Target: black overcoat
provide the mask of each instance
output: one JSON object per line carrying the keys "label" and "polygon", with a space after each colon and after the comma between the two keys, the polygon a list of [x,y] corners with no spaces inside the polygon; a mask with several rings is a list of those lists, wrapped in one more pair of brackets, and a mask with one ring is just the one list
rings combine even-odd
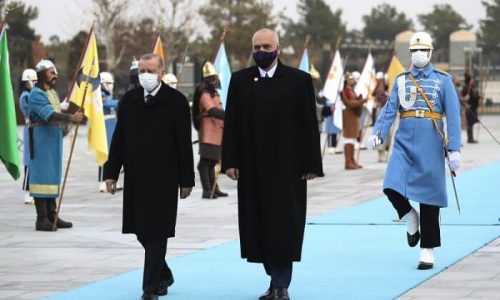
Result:
{"label": "black overcoat", "polygon": [[144,238],[173,237],[175,233],[179,187],[194,187],[194,168],[191,135],[191,125],[189,105],[184,95],[163,83],[155,97],[146,104],[144,100],[144,89],[140,87],[127,92],[122,99],[118,113],[118,120],[113,136],[108,160],[104,167],[104,178],[117,180],[122,166],[124,167],[123,219],[123,233],[134,233]]}
{"label": "black overcoat", "polygon": [[222,169],[239,168],[240,176],[238,183],[238,207],[241,256],[251,262],[271,262],[300,261],[306,216],[307,183],[300,177],[307,172],[323,176],[313,85],[310,75],[297,69],[286,66],[279,62],[273,78],[261,78],[257,67],[251,67],[232,74],[228,95],[226,110],[222,152]]}

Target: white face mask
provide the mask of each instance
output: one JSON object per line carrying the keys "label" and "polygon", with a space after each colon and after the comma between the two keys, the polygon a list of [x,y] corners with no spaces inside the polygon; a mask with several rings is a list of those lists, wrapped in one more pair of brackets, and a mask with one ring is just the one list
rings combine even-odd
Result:
{"label": "white face mask", "polygon": [[411,57],[413,65],[418,68],[422,68],[424,67],[430,62],[431,52],[423,51],[416,51],[411,53]]}
{"label": "white face mask", "polygon": [[138,76],[140,85],[148,92],[152,91],[157,87],[159,83],[158,78],[158,74],[146,73],[140,73]]}

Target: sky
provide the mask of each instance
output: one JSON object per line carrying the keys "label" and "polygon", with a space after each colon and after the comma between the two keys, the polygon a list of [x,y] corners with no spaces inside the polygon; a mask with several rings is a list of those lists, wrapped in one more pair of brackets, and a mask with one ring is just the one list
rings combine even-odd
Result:
{"label": "sky", "polygon": [[[417,15],[431,12],[434,4],[451,4],[455,10],[463,16],[469,24],[473,25],[473,30],[479,30],[479,20],[485,18],[485,10],[480,0],[324,0],[331,7],[332,11],[342,10],[342,20],[347,23],[347,29],[357,29],[361,30],[363,27],[362,16],[369,14],[372,8],[379,4],[386,3],[397,7],[399,12],[404,12],[408,17],[412,18],[417,30],[422,29],[416,18]],[[58,35],[62,41],[69,39],[81,30],[88,30],[92,21],[92,1],[88,0],[23,0],[26,4],[39,7],[39,18],[30,24],[35,29],[36,33],[42,35],[42,41],[46,43],[52,35]],[[274,13],[283,11],[294,20],[298,20],[299,16],[296,9],[297,0],[273,0],[274,9]],[[194,11],[198,7],[208,2],[208,0],[191,0]],[[147,8],[141,8],[141,11],[148,12]],[[136,6],[137,0],[130,0]],[[152,0],[144,1],[142,3],[147,3]]]}

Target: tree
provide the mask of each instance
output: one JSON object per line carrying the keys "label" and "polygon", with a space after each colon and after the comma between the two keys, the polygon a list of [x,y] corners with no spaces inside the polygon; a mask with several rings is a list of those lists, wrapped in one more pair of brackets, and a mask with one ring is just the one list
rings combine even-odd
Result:
{"label": "tree", "polygon": [[500,51],[500,31],[498,30],[500,27],[500,0],[493,0],[493,4],[488,1],[481,1],[486,10],[486,18],[480,21],[481,38],[485,52],[489,54],[493,54],[498,56],[498,52]]}
{"label": "tree", "polygon": [[[324,0],[300,0],[297,5],[297,9],[300,17],[297,23],[286,17],[283,26],[286,32],[284,41],[284,45],[288,44],[292,44],[297,53],[302,53],[303,46],[306,36],[310,36],[308,51],[311,57],[311,61],[319,62],[324,44],[330,44],[334,47],[338,38],[345,38],[347,34],[346,26],[342,19],[342,11],[340,8],[333,13],[330,7],[326,4]],[[300,58],[297,54],[297,65]]]}
{"label": "tree", "polygon": [[277,26],[271,13],[273,7],[272,2],[266,0],[262,1],[248,0],[210,0],[210,2],[199,9],[200,14],[210,29],[211,36],[205,39],[211,46],[209,49],[212,49],[211,53],[205,52],[205,56],[202,59],[213,61],[215,57],[215,52],[220,40],[221,35],[225,26],[229,27],[225,42],[226,49],[229,56],[236,59],[240,65],[245,65],[251,51],[251,38],[256,30],[265,27],[273,29]]}
{"label": "tree", "polygon": [[438,60],[447,60],[449,49],[449,37],[451,33],[459,29],[469,29],[472,27],[467,24],[464,18],[457,12],[453,8],[450,4],[445,4],[439,5],[437,4],[433,6],[433,11],[427,14],[422,14],[417,16],[419,21],[423,26],[426,31],[430,33],[433,38],[434,50]]}
{"label": "tree", "polygon": [[95,30],[97,38],[105,46],[106,52],[102,54],[100,60],[104,59],[106,64],[105,70],[112,72],[114,72],[121,61],[125,50],[123,43],[120,42],[129,28],[124,16],[127,12],[129,6],[129,2],[124,0],[93,0],[94,4],[94,12],[97,22]]}
{"label": "tree", "polygon": [[393,42],[398,33],[408,30],[413,27],[412,21],[403,13],[398,13],[396,7],[385,3],[377,6],[371,9],[371,13],[362,17],[364,23],[364,27],[362,31],[365,38],[367,38],[373,41],[378,40]]}

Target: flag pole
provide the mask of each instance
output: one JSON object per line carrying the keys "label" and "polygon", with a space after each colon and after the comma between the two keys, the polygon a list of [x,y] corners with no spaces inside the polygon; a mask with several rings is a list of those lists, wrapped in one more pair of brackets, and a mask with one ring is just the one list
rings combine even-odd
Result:
{"label": "flag pole", "polygon": [[[366,127],[367,125],[366,118],[367,120],[366,115],[367,110],[365,110],[365,112],[363,116],[363,120],[361,129],[360,138],[360,144],[357,150],[356,157],[356,161],[359,162],[359,159],[362,145],[364,136],[366,132]],[[367,100],[370,95],[371,91],[370,90],[371,83],[373,79],[373,76],[370,76],[370,80],[368,85],[368,89]],[[370,40],[368,48],[368,55],[372,54],[371,53],[372,43]],[[368,117],[372,116],[371,115],[371,111],[369,115]],[[366,106],[363,106],[363,110],[365,107]],[[369,117],[368,120],[370,120]]]}
{"label": "flag pole", "polygon": [[[57,227],[57,223],[60,210],[63,199],[65,188],[73,154],[76,140],[78,133],[80,123],[77,123],[75,127],[75,132],[71,144],[69,156],[62,185],[61,192],[57,205],[56,214],[55,216],[52,231],[56,231]],[[95,57],[93,57],[89,71],[86,77],[84,90],[83,97],[81,105],[76,112],[81,112],[84,106],[90,78],[90,74],[93,68],[95,61]],[[89,37],[87,38],[87,42],[86,46],[82,49],[82,53],[86,52],[89,40],[92,33],[92,28],[89,33]],[[68,94],[69,97],[71,94]],[[81,66],[81,60],[80,63]]]}
{"label": "flag pole", "polygon": [[82,63],[84,55],[89,43],[92,32],[93,34],[93,29],[96,22],[95,20],[94,20],[91,27],[89,31],[89,33],[84,43],[82,51],[75,69],[75,73],[74,74],[71,82],[69,86],[67,95],[68,97],[70,96],[76,81],[77,77],[79,73],[80,69],[79,69]]}

